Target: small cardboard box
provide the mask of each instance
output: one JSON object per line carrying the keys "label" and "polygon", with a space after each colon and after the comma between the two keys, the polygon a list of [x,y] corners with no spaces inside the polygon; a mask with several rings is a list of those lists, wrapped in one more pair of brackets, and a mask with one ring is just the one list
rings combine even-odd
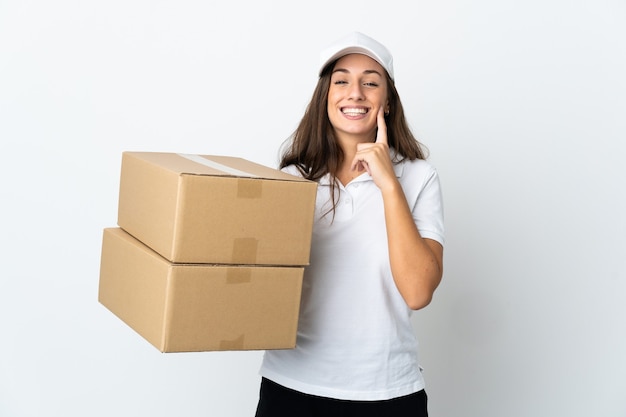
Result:
{"label": "small cardboard box", "polygon": [[208,156],[152,152],[124,152],[122,158],[118,215],[119,226],[173,263],[205,263],[263,265],[308,265],[317,184],[241,158],[222,156]]}
{"label": "small cardboard box", "polygon": [[196,264],[173,264],[119,228],[105,228],[103,234],[98,301],[162,352],[286,349],[295,347],[297,326],[304,267],[243,266]]}

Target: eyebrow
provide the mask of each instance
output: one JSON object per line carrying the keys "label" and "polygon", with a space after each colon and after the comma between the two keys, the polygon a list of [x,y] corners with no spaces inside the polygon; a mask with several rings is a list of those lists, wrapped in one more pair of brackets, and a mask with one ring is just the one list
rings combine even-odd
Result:
{"label": "eyebrow", "polygon": [[[383,76],[379,71],[372,69],[367,70],[363,71],[363,74],[367,75],[372,74],[376,74],[380,76],[380,77],[384,77]],[[349,73],[351,72],[346,69],[342,68],[337,68],[333,70],[333,74],[336,72]]]}

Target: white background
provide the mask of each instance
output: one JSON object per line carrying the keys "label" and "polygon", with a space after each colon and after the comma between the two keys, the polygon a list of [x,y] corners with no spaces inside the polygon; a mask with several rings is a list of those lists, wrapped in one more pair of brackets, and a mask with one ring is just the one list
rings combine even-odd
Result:
{"label": "white background", "polygon": [[160,353],[96,301],[102,228],[116,225],[119,172],[122,150],[162,151],[239,156],[275,167],[279,146],[297,124],[316,82],[319,49],[352,30],[362,30],[386,44],[394,54],[398,87],[412,128],[431,151],[431,160],[440,172],[445,195],[447,235],[445,278],[431,305],[415,315],[433,417],[626,416],[626,195],[626,3],[622,0],[525,0],[334,2],[154,0],[70,1],[0,0],[0,115],[2,203],[0,302],[0,417],[252,416],[256,407],[261,352]]}

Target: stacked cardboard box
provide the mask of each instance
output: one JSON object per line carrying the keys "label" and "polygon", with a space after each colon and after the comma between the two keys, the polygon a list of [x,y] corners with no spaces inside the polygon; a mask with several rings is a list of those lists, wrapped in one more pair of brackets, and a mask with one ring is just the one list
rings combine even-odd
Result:
{"label": "stacked cardboard box", "polygon": [[151,152],[123,152],[117,227],[104,229],[98,300],[162,352],[269,349],[294,348],[304,267],[308,264],[317,184],[240,158]]}

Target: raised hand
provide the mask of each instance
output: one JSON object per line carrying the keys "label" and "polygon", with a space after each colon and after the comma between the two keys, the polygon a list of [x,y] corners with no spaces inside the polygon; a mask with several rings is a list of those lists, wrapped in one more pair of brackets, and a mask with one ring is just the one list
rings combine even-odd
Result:
{"label": "raised hand", "polygon": [[397,184],[397,181],[390,157],[387,135],[387,129],[384,117],[384,111],[382,106],[377,113],[377,133],[375,142],[371,143],[361,143],[357,144],[357,152],[351,164],[351,170],[367,170],[377,186],[382,190],[383,188]]}

